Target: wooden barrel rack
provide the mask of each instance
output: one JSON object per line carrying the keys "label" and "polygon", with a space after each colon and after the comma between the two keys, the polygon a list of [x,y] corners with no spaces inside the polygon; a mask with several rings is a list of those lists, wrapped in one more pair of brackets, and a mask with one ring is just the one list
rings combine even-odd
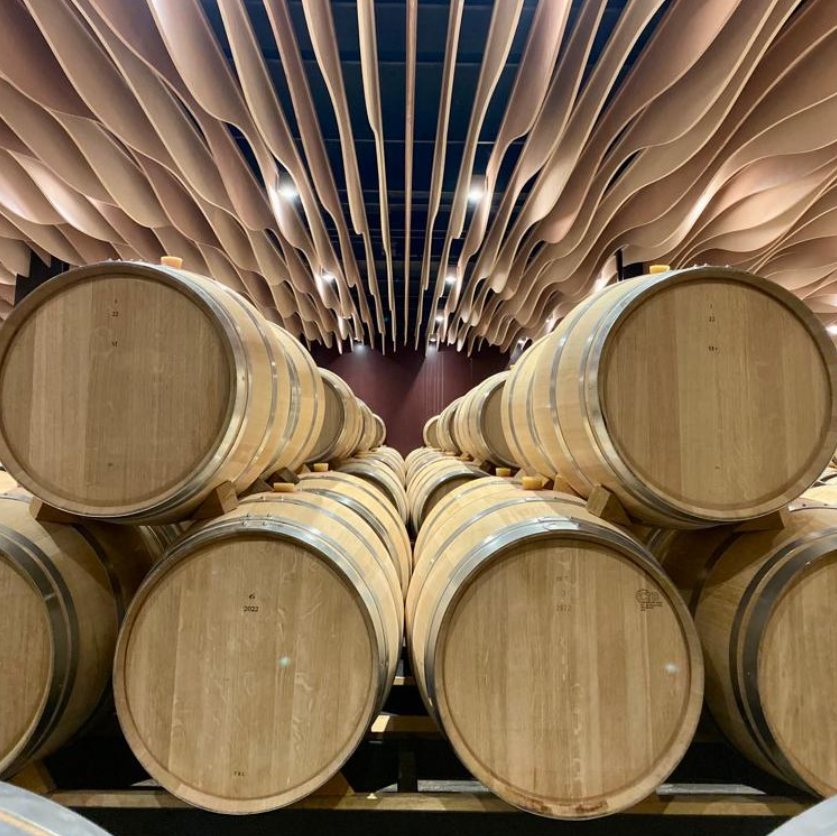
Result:
{"label": "wooden barrel rack", "polygon": [[[410,670],[401,669],[385,705],[363,742],[338,775],[316,793],[287,808],[258,816],[222,817],[192,807],[152,784],[114,728],[101,730],[82,739],[21,774],[14,781],[82,814],[115,836],[162,832],[237,834],[292,832],[322,828],[351,832],[358,826],[371,836],[406,827],[410,817],[432,813],[434,831],[445,835],[493,832],[512,816],[515,834],[541,834],[557,824],[521,812],[490,793],[469,776],[423,706]],[[597,821],[560,822],[561,829],[629,836],[684,827],[691,833],[712,836],[728,833],[762,836],[817,802],[758,769],[724,743],[718,731],[707,724],[698,734],[687,755],[666,784],[648,798],[624,812]],[[491,824],[499,815],[503,823]]]}

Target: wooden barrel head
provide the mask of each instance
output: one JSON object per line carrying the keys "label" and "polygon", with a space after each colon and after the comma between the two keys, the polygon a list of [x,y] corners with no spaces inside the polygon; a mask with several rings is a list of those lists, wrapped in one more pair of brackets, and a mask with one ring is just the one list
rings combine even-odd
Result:
{"label": "wooden barrel head", "polygon": [[257,812],[284,806],[309,794],[336,773],[362,737],[376,702],[378,677],[369,618],[345,579],[320,556],[295,541],[255,536],[209,542],[152,578],[131,610],[118,647],[115,677],[118,714],[130,745],[149,773],[170,791],[191,803],[220,812]]}
{"label": "wooden barrel head", "polygon": [[682,610],[672,605],[672,593],[639,565],[600,543],[550,539],[518,544],[469,579],[448,609],[436,643],[436,704],[446,731],[463,762],[475,776],[503,798],[529,811],[556,817],[587,818],[605,815],[640,801],[659,784],[679,760],[692,736],[701,704],[702,672],[696,638],[685,633]]}
{"label": "wooden barrel head", "polygon": [[758,689],[762,710],[776,742],[799,776],[812,788],[823,796],[833,795],[837,790],[837,748],[834,744],[837,715],[834,696],[837,691],[837,625],[833,616],[833,603],[837,598],[837,551],[809,566],[785,591],[776,604],[762,636],[758,651]]}
{"label": "wooden barrel head", "polygon": [[25,305],[9,321],[0,340],[0,398],[5,405],[0,418],[0,457],[24,485],[50,503],[84,513],[86,505],[109,509],[114,515],[186,483],[214,453],[227,426],[234,399],[233,363],[230,346],[204,301],[158,270],[114,266],[110,273],[101,264],[85,278],[75,275],[56,279],[36,291],[38,304]]}
{"label": "wooden barrel head", "polygon": [[28,741],[35,730],[47,701],[52,665],[52,641],[47,610],[43,595],[0,553],[0,672],[0,742],[0,776],[15,759],[18,753]]}
{"label": "wooden barrel head", "polygon": [[589,415],[593,428],[604,426],[617,455],[629,468],[633,481],[649,486],[688,512],[696,510],[718,519],[739,516],[742,508],[752,508],[752,515],[763,514],[793,499],[813,481],[827,462],[835,431],[832,350],[825,353],[811,329],[820,327],[783,292],[770,292],[768,283],[755,279],[727,278],[708,274],[661,285],[621,312],[604,343],[599,367],[600,417]]}

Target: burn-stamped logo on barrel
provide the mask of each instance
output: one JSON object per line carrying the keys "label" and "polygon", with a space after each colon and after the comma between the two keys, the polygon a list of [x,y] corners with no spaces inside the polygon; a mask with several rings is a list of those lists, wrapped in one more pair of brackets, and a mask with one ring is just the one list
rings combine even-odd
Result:
{"label": "burn-stamped logo on barrel", "polygon": [[653,590],[643,588],[636,591],[635,598],[640,606],[640,611],[645,611],[660,607],[662,606],[662,602],[661,595],[657,592]]}

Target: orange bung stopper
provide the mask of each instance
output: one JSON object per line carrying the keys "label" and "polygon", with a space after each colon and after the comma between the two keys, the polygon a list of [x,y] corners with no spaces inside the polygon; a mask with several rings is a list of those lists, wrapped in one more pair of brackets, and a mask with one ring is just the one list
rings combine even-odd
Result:
{"label": "orange bung stopper", "polygon": [[183,264],[183,259],[177,256],[163,255],[160,260],[160,265],[176,269],[181,269]]}
{"label": "orange bung stopper", "polygon": [[667,272],[671,270],[670,265],[660,264],[653,264],[649,266],[649,274],[657,274]]}

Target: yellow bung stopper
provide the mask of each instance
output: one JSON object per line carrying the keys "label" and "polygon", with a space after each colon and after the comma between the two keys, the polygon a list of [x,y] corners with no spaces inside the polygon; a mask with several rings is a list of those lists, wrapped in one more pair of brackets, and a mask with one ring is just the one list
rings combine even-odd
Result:
{"label": "yellow bung stopper", "polygon": [[660,264],[653,264],[649,266],[649,274],[657,274],[667,272],[671,270],[670,265]]}
{"label": "yellow bung stopper", "polygon": [[329,464],[325,462],[319,462],[312,465],[312,471],[316,473],[323,473],[329,471]]}
{"label": "yellow bung stopper", "polygon": [[277,482],[273,484],[273,491],[277,493],[293,492],[295,489],[295,484],[286,482]]}
{"label": "yellow bung stopper", "polygon": [[522,479],[522,488],[525,490],[540,490],[543,485],[543,481],[540,477],[532,476],[524,476]]}
{"label": "yellow bung stopper", "polygon": [[511,469],[506,467],[497,467],[494,474],[498,477],[502,477],[506,478],[511,476]]}

